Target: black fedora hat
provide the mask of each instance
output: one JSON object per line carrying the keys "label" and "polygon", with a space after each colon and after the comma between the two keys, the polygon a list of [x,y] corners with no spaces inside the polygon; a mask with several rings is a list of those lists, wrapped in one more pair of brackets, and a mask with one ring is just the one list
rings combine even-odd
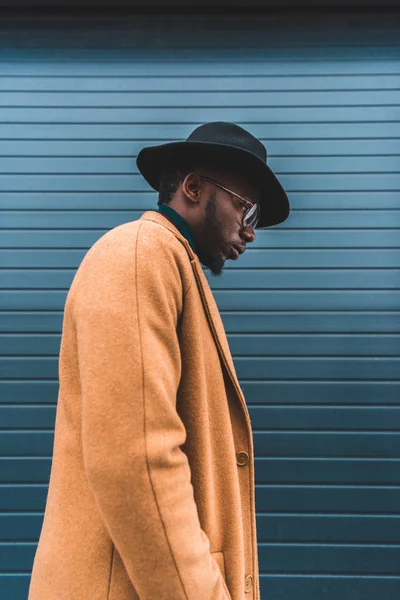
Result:
{"label": "black fedora hat", "polygon": [[202,158],[231,166],[236,170],[246,172],[257,181],[260,187],[260,216],[257,228],[269,227],[284,222],[288,216],[290,211],[288,198],[281,184],[267,164],[267,152],[265,146],[254,136],[236,124],[225,122],[210,122],[197,127],[185,141],[168,143],[144,148],[140,151],[137,157],[137,166],[140,172],[149,184],[158,191],[160,183],[160,176],[166,164],[175,164],[179,165],[179,161],[197,160]]}

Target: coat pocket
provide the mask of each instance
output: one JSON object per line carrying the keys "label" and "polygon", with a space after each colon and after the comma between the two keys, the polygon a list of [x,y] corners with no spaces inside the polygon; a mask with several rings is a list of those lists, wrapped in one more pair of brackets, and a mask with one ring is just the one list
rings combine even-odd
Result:
{"label": "coat pocket", "polygon": [[225,565],[224,555],[222,551],[217,551],[219,552],[212,552],[211,555],[214,558],[218,565],[222,575],[225,581],[226,581]]}

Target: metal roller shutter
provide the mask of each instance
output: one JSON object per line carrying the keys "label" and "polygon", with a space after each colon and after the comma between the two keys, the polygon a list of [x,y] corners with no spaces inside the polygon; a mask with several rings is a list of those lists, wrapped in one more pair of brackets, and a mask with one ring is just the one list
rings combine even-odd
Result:
{"label": "metal roller shutter", "polygon": [[271,167],[279,174],[292,202],[292,215],[283,226],[259,232],[254,247],[237,263],[228,265],[222,279],[209,278],[226,326],[238,373],[250,408],[255,436],[258,526],[262,599],[267,600],[373,600],[377,597],[396,598],[400,595],[399,345],[400,231],[399,189],[400,185],[400,28],[397,16],[389,14],[274,14],[246,15],[27,17],[3,19],[0,25],[0,204],[1,210],[0,347],[0,450],[0,597],[9,600],[26,599],[31,566],[42,522],[51,458],[57,386],[57,364],[65,293],[85,252],[105,230],[139,217],[143,210],[156,206],[156,196],[136,172],[134,156],[143,145],[183,138],[197,125],[208,120],[231,120],[245,127],[266,142]]}

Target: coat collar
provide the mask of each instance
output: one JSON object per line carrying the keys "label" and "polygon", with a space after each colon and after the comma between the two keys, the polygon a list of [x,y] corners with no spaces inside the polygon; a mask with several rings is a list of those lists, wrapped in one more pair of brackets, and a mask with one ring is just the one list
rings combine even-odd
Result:
{"label": "coat collar", "polygon": [[161,204],[159,207],[159,211],[171,221],[179,231],[188,241],[193,251],[197,254],[197,246],[194,234],[191,228],[185,219],[177,212],[173,208],[166,204]]}
{"label": "coat collar", "polygon": [[141,220],[152,221],[163,226],[173,233],[178,240],[182,243],[188,254],[198,287],[206,314],[222,361],[225,366],[233,384],[244,405],[246,413],[248,414],[245,400],[237,376],[226,335],[225,330],[218,307],[198,257],[193,251],[188,241],[178,230],[162,213],[155,211],[147,211],[142,215]]}

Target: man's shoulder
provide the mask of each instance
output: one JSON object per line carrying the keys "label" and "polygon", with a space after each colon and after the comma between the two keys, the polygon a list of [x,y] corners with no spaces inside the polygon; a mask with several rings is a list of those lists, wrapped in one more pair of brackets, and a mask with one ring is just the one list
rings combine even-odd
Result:
{"label": "man's shoulder", "polygon": [[179,233],[175,234],[173,230],[156,221],[140,218],[140,219],[121,224],[109,230],[94,243],[87,253],[87,258],[101,257],[103,261],[109,256],[113,263],[117,260],[125,261],[127,259],[130,263],[135,256],[142,262],[158,261],[160,263],[167,263],[173,261],[180,263],[183,267],[190,266],[190,258]]}
{"label": "man's shoulder", "polygon": [[179,232],[177,236],[169,229],[156,221],[140,219],[123,223],[116,226],[103,233],[94,243],[91,247],[106,245],[135,244],[140,231],[140,238],[141,242],[153,243],[154,245],[163,244],[179,247],[182,245],[178,238]]}
{"label": "man's shoulder", "polygon": [[140,219],[119,225],[103,234],[89,249],[78,267],[70,292],[71,298],[77,290],[84,290],[87,294],[89,289],[101,289],[118,285],[127,286],[134,285],[137,272],[142,282],[149,279],[160,278],[167,281],[169,285],[182,289],[182,280],[184,288],[189,285],[193,277],[189,256],[184,246],[171,230],[156,222]]}

